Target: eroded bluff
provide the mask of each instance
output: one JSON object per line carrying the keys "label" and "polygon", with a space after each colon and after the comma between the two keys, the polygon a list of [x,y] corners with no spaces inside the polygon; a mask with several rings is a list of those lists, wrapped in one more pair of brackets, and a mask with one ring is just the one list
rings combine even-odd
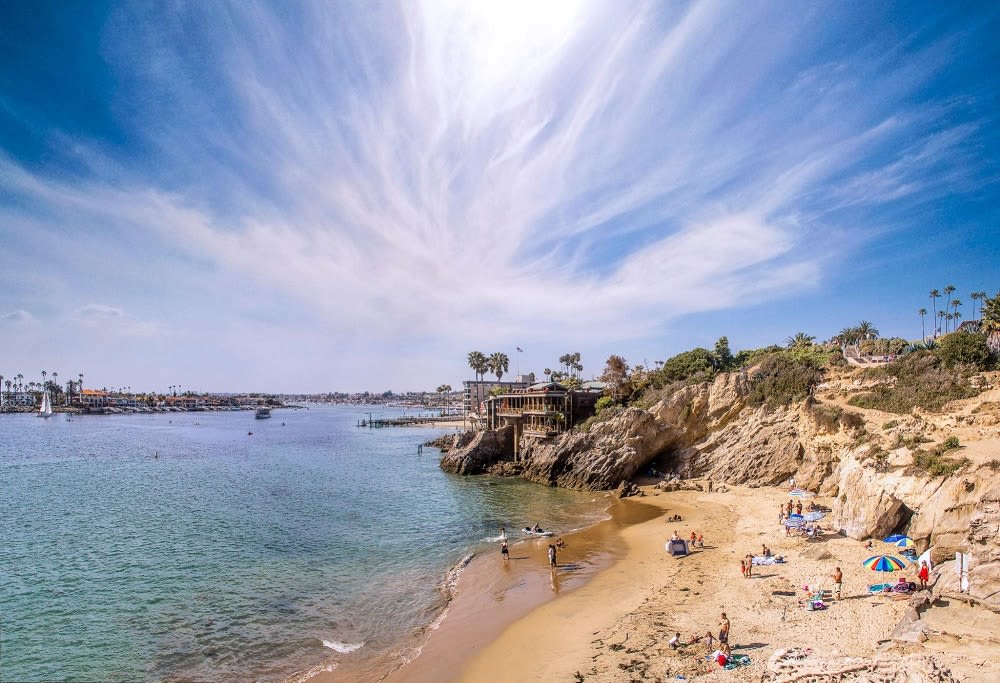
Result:
{"label": "eroded bluff", "polygon": [[[932,548],[935,563],[950,559],[958,550],[972,555],[972,595],[1000,611],[1000,486],[992,466],[971,463],[950,477],[930,476],[913,467],[913,453],[906,445],[882,453],[879,438],[872,437],[884,419],[875,414],[877,422],[853,429],[821,420],[822,411],[807,402],[772,411],[747,405],[750,384],[745,372],[719,375],[714,381],[683,388],[648,409],[631,408],[585,432],[573,430],[547,442],[524,438],[515,457],[512,427],[492,432],[458,435],[440,464],[445,470],[466,474],[493,472],[516,474],[542,484],[585,490],[609,490],[647,470],[655,460],[657,467],[688,478],[711,478],[713,482],[753,486],[783,485],[793,477],[796,484],[832,499],[832,510],[823,524],[855,539],[878,538],[904,530],[921,549]],[[942,430],[917,412],[892,422],[897,423],[884,437],[910,437]],[[985,430],[980,438],[995,439],[996,427],[992,414],[975,417]],[[887,459],[879,465],[874,456],[879,453]]]}

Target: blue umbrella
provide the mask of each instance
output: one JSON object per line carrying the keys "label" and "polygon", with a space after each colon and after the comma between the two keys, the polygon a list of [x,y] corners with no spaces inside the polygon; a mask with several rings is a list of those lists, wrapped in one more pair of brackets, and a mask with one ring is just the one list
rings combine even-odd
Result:
{"label": "blue umbrella", "polygon": [[884,539],[884,542],[889,543],[894,543],[903,539],[906,538],[906,534],[894,534]]}
{"label": "blue umbrella", "polygon": [[825,515],[825,513],[820,512],[816,511],[817,512],[810,512],[803,516],[806,521],[814,522],[822,519]]}
{"label": "blue umbrella", "polygon": [[789,496],[798,497],[812,497],[816,495],[811,492],[798,488],[793,489],[789,492]]}

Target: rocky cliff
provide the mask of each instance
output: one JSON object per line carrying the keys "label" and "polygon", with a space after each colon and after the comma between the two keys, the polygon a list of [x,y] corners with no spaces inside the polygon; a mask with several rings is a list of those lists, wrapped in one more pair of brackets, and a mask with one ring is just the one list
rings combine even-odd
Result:
{"label": "rocky cliff", "polygon": [[[1000,606],[1000,484],[995,483],[1000,457],[1000,390],[991,390],[973,400],[957,403],[938,416],[916,412],[903,416],[847,407],[845,400],[850,393],[866,388],[859,379],[847,374],[818,387],[815,399],[776,410],[748,406],[749,382],[746,373],[730,373],[701,384],[684,387],[646,409],[630,408],[586,431],[574,430],[551,440],[523,439],[516,459],[511,429],[462,437],[441,461],[445,470],[471,474],[484,472],[499,461],[507,471],[544,484],[584,490],[611,489],[646,472],[652,465],[682,477],[749,486],[784,485],[789,479],[832,500],[832,511],[826,520],[835,530],[854,538],[880,538],[897,531],[909,533],[921,550],[932,546],[936,562],[953,556],[958,549],[972,554],[981,588],[977,595]],[[915,440],[937,442],[950,435],[961,436],[961,455],[970,461],[951,476],[933,476],[913,466]],[[829,419],[839,414],[848,414],[851,420]]]}

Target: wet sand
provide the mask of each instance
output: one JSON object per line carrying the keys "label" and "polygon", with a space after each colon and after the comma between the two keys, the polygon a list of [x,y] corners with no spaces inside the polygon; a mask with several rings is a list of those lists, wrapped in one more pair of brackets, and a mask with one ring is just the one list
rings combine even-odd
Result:
{"label": "wet sand", "polygon": [[[468,661],[495,641],[507,627],[542,605],[573,593],[624,556],[626,550],[621,534],[624,529],[659,516],[661,508],[644,504],[642,499],[621,501],[608,494],[598,494],[597,505],[608,508],[609,518],[588,528],[549,538],[526,538],[517,531],[509,532],[510,561],[504,562],[497,546],[496,551],[475,556],[462,573],[447,611],[431,629],[404,643],[394,652],[378,658],[345,658],[334,671],[319,673],[308,680],[312,683],[338,683],[343,681],[382,680],[394,683],[427,681],[442,682],[457,680]],[[557,555],[558,568],[553,572],[548,566],[547,547],[560,536],[567,545]]]}

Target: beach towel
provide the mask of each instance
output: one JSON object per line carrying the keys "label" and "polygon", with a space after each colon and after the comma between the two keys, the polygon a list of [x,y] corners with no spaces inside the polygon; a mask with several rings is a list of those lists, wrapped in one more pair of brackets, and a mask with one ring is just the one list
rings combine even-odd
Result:
{"label": "beach towel", "polygon": [[751,664],[751,660],[749,656],[740,654],[734,654],[724,666],[725,669],[730,670],[745,666],[749,666]]}
{"label": "beach towel", "polygon": [[869,592],[874,593],[880,593],[885,592],[891,590],[893,584],[883,583],[881,584],[876,584],[869,586]]}
{"label": "beach towel", "polygon": [[776,556],[767,557],[761,556],[754,556],[752,559],[752,564],[755,566],[763,566],[776,564],[783,563],[783,559],[781,559]]}

